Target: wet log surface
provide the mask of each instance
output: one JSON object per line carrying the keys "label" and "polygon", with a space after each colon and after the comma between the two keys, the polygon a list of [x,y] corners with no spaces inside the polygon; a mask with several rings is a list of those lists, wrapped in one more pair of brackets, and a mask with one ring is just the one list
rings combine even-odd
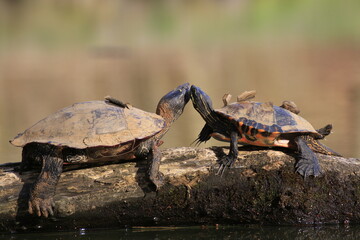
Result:
{"label": "wet log surface", "polygon": [[304,179],[294,172],[295,153],[285,149],[264,149],[252,147],[239,147],[239,158],[232,169],[227,170],[222,177],[215,175],[218,166],[217,159],[229,151],[225,148],[215,147],[210,149],[184,148],[163,149],[163,157],[160,169],[165,176],[166,185],[156,192],[146,178],[146,161],[128,162],[87,168],[71,169],[66,166],[58,184],[55,197],[56,213],[54,217],[40,218],[27,213],[28,193],[31,185],[38,175],[38,171],[29,171],[20,175],[15,169],[19,164],[5,164],[0,167],[0,231],[43,230],[59,230],[83,228],[186,225],[201,224],[239,224],[244,223],[287,224],[360,223],[360,159],[335,157],[318,154],[320,164],[324,172],[320,177]]}

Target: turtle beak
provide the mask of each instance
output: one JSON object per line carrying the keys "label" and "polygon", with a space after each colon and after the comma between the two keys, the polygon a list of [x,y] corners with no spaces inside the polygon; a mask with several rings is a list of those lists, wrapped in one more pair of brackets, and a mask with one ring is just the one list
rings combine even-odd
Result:
{"label": "turtle beak", "polygon": [[209,96],[198,87],[194,85],[192,85],[190,91],[191,100],[192,100],[194,108],[204,117],[208,115],[212,110],[213,112],[212,102]]}
{"label": "turtle beak", "polygon": [[171,112],[175,119],[179,117],[182,113],[184,108],[190,99],[190,83],[186,83],[179,86],[165,95],[166,96],[163,96],[159,102],[157,109],[157,113],[161,115],[159,111],[162,110],[160,109],[165,110],[169,113]]}
{"label": "turtle beak", "polygon": [[177,108],[177,106],[182,106],[182,110],[183,109],[190,99],[190,84],[188,83],[186,83],[179,86],[164,96],[163,99],[167,99],[174,102],[173,104],[172,104],[174,108]]}
{"label": "turtle beak", "polygon": [[190,99],[190,84],[188,83],[186,83],[179,86],[168,94],[172,94],[174,98],[179,98],[183,101],[184,105],[185,106]]}

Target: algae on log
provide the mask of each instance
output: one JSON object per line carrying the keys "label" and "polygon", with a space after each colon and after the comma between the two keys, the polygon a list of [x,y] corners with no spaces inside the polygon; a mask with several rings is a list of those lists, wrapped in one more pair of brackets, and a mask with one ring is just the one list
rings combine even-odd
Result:
{"label": "algae on log", "polygon": [[156,193],[146,178],[146,161],[129,162],[72,170],[65,168],[58,184],[55,197],[56,213],[54,217],[40,218],[27,213],[28,191],[39,172],[33,171],[26,172],[20,175],[13,169],[19,164],[5,164],[0,167],[0,231],[9,231],[40,228],[48,230],[81,228],[174,225],[260,223],[281,224],[346,223],[360,222],[360,159],[349,159],[318,154],[323,173],[320,177],[304,179],[294,172],[295,156],[294,152],[284,149],[265,149],[253,147],[240,147],[238,160],[232,168],[227,170],[222,177],[215,175],[218,166],[216,160],[228,152],[228,148],[214,147],[209,149],[177,148],[163,150],[163,157],[160,169],[165,176],[166,185]]}

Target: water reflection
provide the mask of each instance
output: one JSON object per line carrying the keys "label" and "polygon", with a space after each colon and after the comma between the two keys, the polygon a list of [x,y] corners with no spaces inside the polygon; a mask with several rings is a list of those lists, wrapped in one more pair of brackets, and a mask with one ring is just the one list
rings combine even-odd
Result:
{"label": "water reflection", "polygon": [[171,240],[186,239],[205,239],[209,240],[214,239],[292,239],[296,240],[309,239],[357,239],[360,234],[360,226],[340,226],[336,225],[330,226],[305,226],[297,227],[291,226],[287,227],[283,226],[269,226],[248,225],[244,226],[232,226],[206,227],[195,227],[173,228],[169,227],[165,228],[140,228],[126,229],[104,230],[90,230],[82,228],[75,232],[38,233],[22,234],[0,235],[0,239],[24,239],[31,240],[35,239],[39,240],[44,239],[87,239],[91,240],[104,239],[148,239],[160,240],[163,239]]}

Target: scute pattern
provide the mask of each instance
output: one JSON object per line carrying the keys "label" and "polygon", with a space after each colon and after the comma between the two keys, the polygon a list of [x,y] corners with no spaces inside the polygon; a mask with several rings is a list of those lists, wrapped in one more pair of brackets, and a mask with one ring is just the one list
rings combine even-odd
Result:
{"label": "scute pattern", "polygon": [[261,129],[267,132],[292,133],[290,132],[304,132],[317,133],[316,131],[310,123],[301,117],[293,113],[282,108],[277,106],[273,106],[268,103],[249,102],[233,103],[226,106],[220,109],[216,109],[215,111],[228,118],[231,118],[241,123],[247,127],[252,127],[256,129]]}
{"label": "scute pattern", "polygon": [[165,125],[165,121],[161,116],[132,107],[124,108],[101,101],[91,101],[87,102],[77,103],[48,116],[20,134],[10,142],[16,146],[23,146],[30,142],[49,143],[56,145],[62,145],[74,148],[83,148],[99,146],[113,146],[137,139],[142,139],[150,137],[161,131]]}

